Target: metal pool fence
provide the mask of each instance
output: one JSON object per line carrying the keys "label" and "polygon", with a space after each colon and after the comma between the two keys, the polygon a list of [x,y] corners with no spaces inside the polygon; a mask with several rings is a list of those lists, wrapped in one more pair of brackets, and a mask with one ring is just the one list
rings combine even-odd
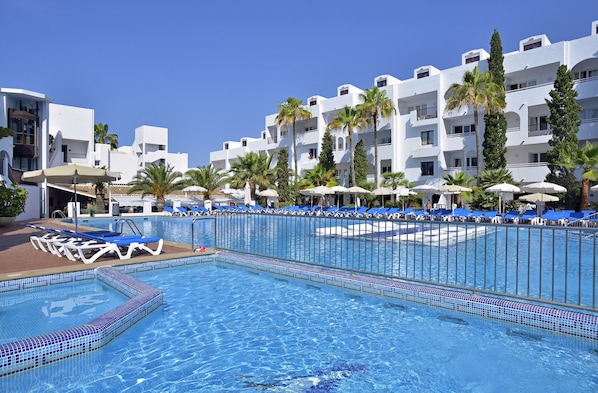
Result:
{"label": "metal pool fence", "polygon": [[477,293],[503,296],[597,311],[598,283],[597,258],[598,229],[460,222],[426,221],[266,214],[226,213],[215,216],[215,248],[343,270],[452,288]]}

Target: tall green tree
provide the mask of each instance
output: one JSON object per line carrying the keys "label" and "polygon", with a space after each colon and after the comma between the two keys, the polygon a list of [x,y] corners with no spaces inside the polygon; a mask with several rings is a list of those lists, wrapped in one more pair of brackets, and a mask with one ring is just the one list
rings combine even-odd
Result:
{"label": "tall green tree", "polygon": [[334,150],[334,141],[332,136],[329,130],[326,130],[323,136],[321,147],[321,151],[319,157],[319,163],[324,169],[333,171],[333,174],[336,170],[336,167],[333,150]]}
{"label": "tall green tree", "polygon": [[181,181],[182,177],[182,173],[174,170],[173,166],[161,163],[157,164],[153,163],[137,173],[134,177],[132,181],[128,183],[131,187],[128,192],[128,194],[135,192],[141,191],[142,198],[148,195],[152,195],[156,197],[156,207],[159,212],[163,211],[165,200],[165,196],[175,191],[181,190],[185,187],[185,183]]}
{"label": "tall green tree", "polygon": [[582,148],[578,148],[572,155],[569,162],[563,163],[564,166],[570,169],[581,168],[582,170],[581,184],[578,211],[587,210],[588,208],[590,185],[590,181],[598,181],[598,144],[592,144],[586,141],[586,143]]}
{"label": "tall green tree", "polygon": [[[327,130],[336,129],[346,130],[348,134],[350,157],[350,168],[352,185],[356,185],[354,158],[353,149],[353,134],[354,130],[362,128],[367,125],[367,122],[356,109],[348,106],[345,106],[342,110],[337,113],[337,117],[327,125]],[[366,156],[366,163],[367,161],[367,154]],[[366,176],[367,174],[367,168],[366,170]]]}
{"label": "tall green tree", "polygon": [[578,148],[578,133],[581,122],[580,117],[581,107],[576,100],[578,93],[574,89],[573,76],[566,65],[560,65],[557,71],[554,87],[549,93],[551,99],[546,99],[550,114],[547,121],[552,130],[551,139],[547,142],[551,148],[547,151],[547,158],[549,173],[545,180],[564,186],[568,191],[562,201],[565,208],[577,208],[577,182],[573,167],[569,168],[563,164],[571,161],[571,156]]}
{"label": "tall green tree", "polygon": [[[493,169],[506,168],[507,163],[505,155],[507,150],[506,146],[507,138],[506,132],[507,126],[506,117],[503,110],[499,110],[495,108],[490,108],[489,112],[484,114],[484,121],[485,127],[484,131],[483,152],[484,161],[486,169]],[[501,38],[497,30],[494,30],[490,43],[490,56],[488,60],[488,71],[491,75],[494,83],[500,86],[505,86],[505,81],[503,59],[503,52]],[[505,97],[504,90],[501,98],[504,102]]]}
{"label": "tall green tree", "polygon": [[466,106],[472,106],[475,127],[476,145],[476,152],[478,160],[477,171],[477,178],[480,179],[480,174],[484,165],[482,155],[482,151],[479,122],[479,110],[481,109],[486,113],[494,109],[501,109],[505,107],[504,97],[504,86],[494,83],[491,75],[488,71],[480,74],[477,66],[471,71],[466,71],[463,77],[462,84],[455,83],[448,88],[446,110],[452,110]]}
{"label": "tall green tree", "polygon": [[207,190],[203,194],[204,199],[209,199],[215,190],[219,188],[223,183],[224,174],[221,168],[216,168],[211,164],[190,169],[184,174],[188,177],[185,181],[187,186],[200,186]]}
{"label": "tall green tree", "polygon": [[374,86],[373,88],[369,88],[359,95],[362,102],[361,104],[357,105],[357,110],[361,111],[364,117],[373,125],[374,137],[374,146],[375,174],[374,181],[377,187],[379,183],[378,135],[377,137],[378,123],[381,118],[385,118],[390,116],[397,111],[392,100],[386,96],[386,91]]}
{"label": "tall green tree", "polygon": [[368,189],[372,188],[370,186],[366,185],[367,181],[367,176],[368,172],[369,164],[367,157],[367,153],[364,142],[361,140],[355,145],[354,168],[354,182],[351,184],[359,186]]}
{"label": "tall green tree", "polygon": [[291,176],[291,172],[289,168],[288,155],[288,150],[285,148],[281,148],[283,149],[278,150],[277,163],[275,169],[275,175],[279,197],[279,202],[286,203],[291,203],[295,201],[291,187],[290,180]]}
{"label": "tall green tree", "polygon": [[114,134],[107,133],[109,128],[108,124],[99,123],[94,125],[94,139],[95,143],[102,144],[109,144],[111,149],[118,149],[118,135]]}
{"label": "tall green tree", "polygon": [[302,100],[290,96],[287,100],[278,106],[279,111],[276,120],[279,126],[283,126],[284,125],[293,127],[292,128],[293,161],[294,165],[293,170],[299,175],[297,160],[297,152],[296,129],[296,122],[300,120],[307,120],[311,118],[311,112],[303,107]]}
{"label": "tall green tree", "polygon": [[305,173],[300,183],[300,187],[312,187],[323,186],[333,186],[337,184],[334,174],[333,170],[326,170],[321,164],[316,164],[313,169],[309,170],[305,170]]}
{"label": "tall green tree", "polygon": [[498,207],[500,199],[498,194],[485,191],[485,189],[493,185],[502,183],[515,184],[512,174],[507,168],[499,168],[497,169],[487,169],[482,172],[479,181],[479,187],[473,191],[470,206],[475,209],[494,209]]}
{"label": "tall green tree", "polygon": [[250,152],[243,156],[239,156],[237,161],[233,162],[229,171],[229,174],[225,181],[229,183],[234,188],[239,189],[243,189],[246,183],[249,183],[252,199],[255,199],[256,193],[256,186],[263,190],[267,188],[274,183],[276,171],[270,167],[273,157],[263,152],[256,153]]}

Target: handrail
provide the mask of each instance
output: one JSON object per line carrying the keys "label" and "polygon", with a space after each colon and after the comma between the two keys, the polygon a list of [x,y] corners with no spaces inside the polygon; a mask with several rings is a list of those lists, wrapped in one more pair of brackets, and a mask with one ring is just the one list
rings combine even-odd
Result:
{"label": "handrail", "polygon": [[[128,218],[120,218],[116,220],[115,227],[116,231],[123,233],[124,226],[125,222],[129,227],[129,228],[135,236],[136,235],[142,236],[142,233],[133,220],[132,220]],[[118,225],[120,222],[120,232],[118,229]]]}
{"label": "handrail", "polygon": [[[201,217],[193,218],[193,219],[191,223],[191,252],[194,253],[196,252],[195,245],[195,225],[196,221],[210,218],[214,219],[214,230],[216,231],[215,226],[216,228],[216,222],[215,217],[209,217],[203,216],[205,217]],[[216,240],[214,236],[215,242]]]}
{"label": "handrail", "polygon": [[63,211],[61,210],[54,210],[51,214],[51,218],[53,219],[57,217],[55,216],[59,216],[61,218],[67,218]]}

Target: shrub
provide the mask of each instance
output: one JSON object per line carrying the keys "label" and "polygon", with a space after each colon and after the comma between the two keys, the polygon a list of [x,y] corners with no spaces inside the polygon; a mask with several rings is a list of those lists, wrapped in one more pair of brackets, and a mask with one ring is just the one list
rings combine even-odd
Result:
{"label": "shrub", "polygon": [[25,205],[28,193],[27,190],[24,189],[15,184],[13,187],[8,187],[5,181],[0,181],[0,217],[15,217],[24,212],[25,210]]}

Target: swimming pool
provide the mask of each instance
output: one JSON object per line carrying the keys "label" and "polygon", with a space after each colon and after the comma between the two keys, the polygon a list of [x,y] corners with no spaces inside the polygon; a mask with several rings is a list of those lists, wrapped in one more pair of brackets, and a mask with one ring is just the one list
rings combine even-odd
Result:
{"label": "swimming pool", "polygon": [[84,324],[98,317],[128,300],[126,296],[96,280],[90,281],[64,284],[52,285],[20,291],[10,292],[0,294],[0,344],[3,344],[62,330]]}
{"label": "swimming pool", "polygon": [[527,392],[596,391],[598,387],[598,352],[595,342],[576,340],[435,309],[246,269],[218,262],[210,262],[194,266],[139,273],[135,277],[164,291],[165,305],[128,330],[101,350],[31,371],[4,378],[0,382],[4,391],[100,391],[105,392],[136,391],[161,392],[194,391],[201,392],[242,391],[431,392],[494,391]]}

